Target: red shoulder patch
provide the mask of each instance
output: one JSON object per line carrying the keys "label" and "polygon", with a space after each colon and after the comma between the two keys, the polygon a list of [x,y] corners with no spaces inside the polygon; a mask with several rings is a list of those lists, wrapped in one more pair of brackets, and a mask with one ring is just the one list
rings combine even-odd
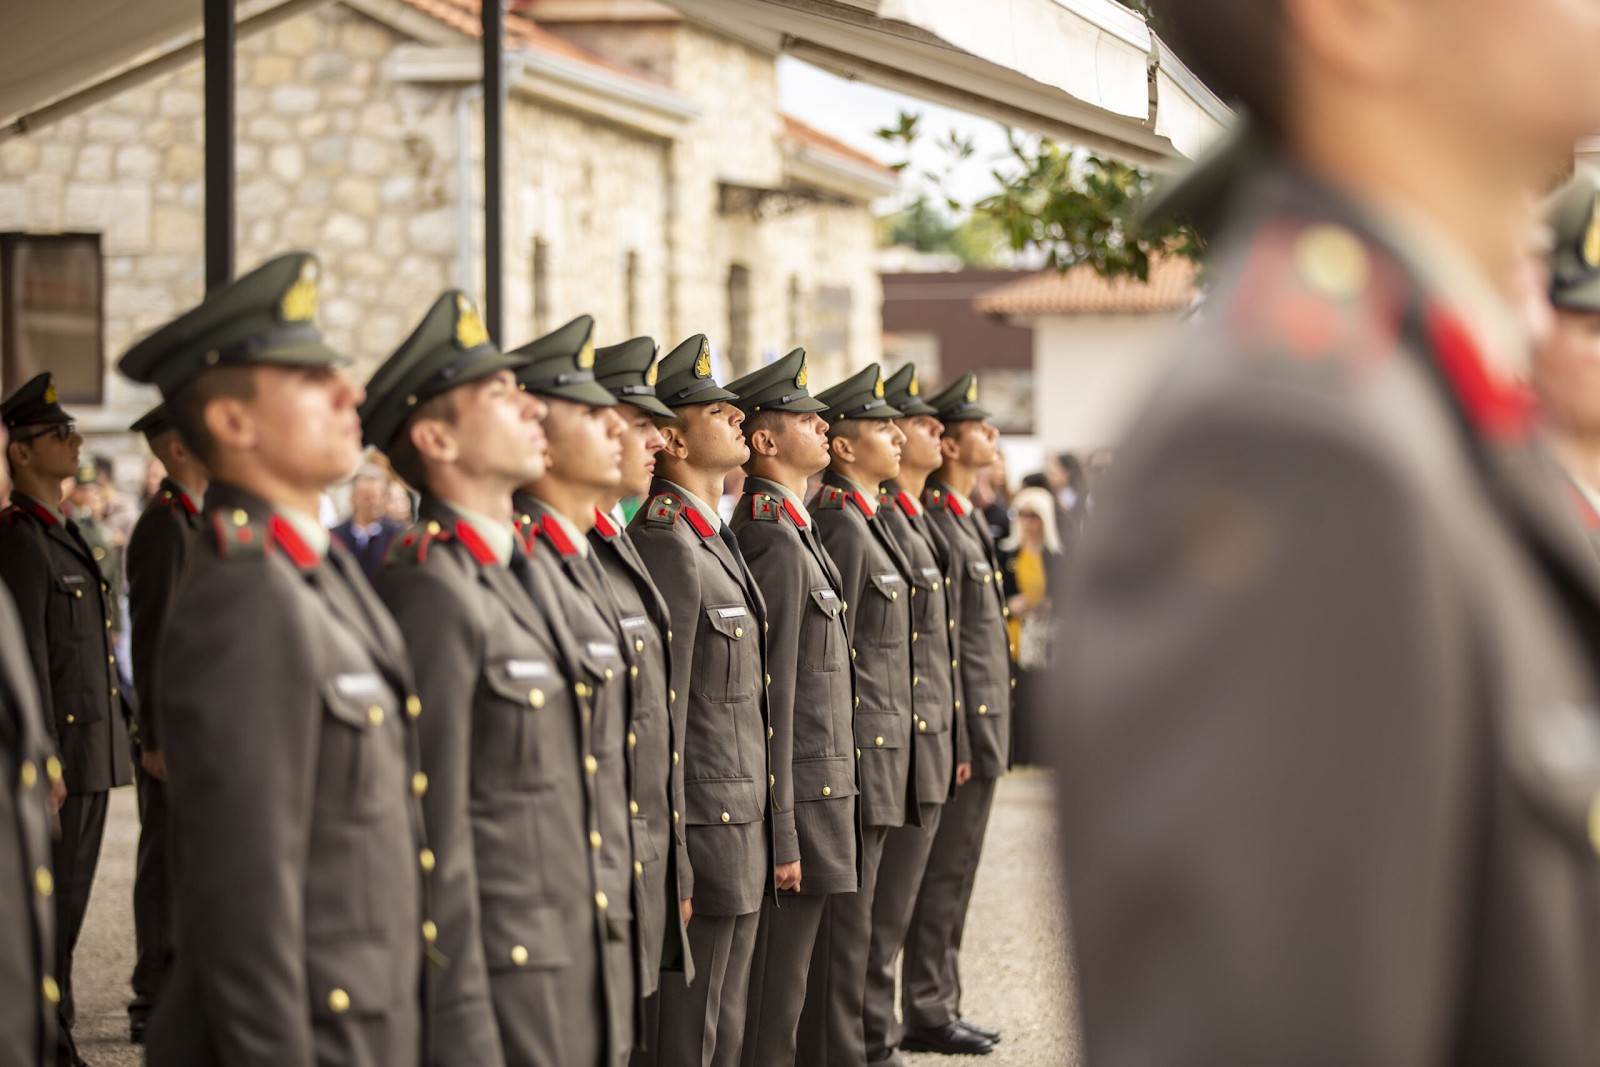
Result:
{"label": "red shoulder patch", "polygon": [[[966,517],[967,511],[953,492],[942,495],[947,509],[960,517]],[[941,495],[936,492],[936,499]]]}
{"label": "red shoulder patch", "polygon": [[874,517],[874,511],[864,494],[857,490],[851,490],[849,493],[849,498],[858,508],[864,517],[870,519]]}
{"label": "red shoulder patch", "polygon": [[915,500],[904,490],[900,490],[896,495],[896,502],[903,513],[910,517],[916,517],[920,514],[920,510]]}
{"label": "red shoulder patch", "polygon": [[1592,532],[1600,530],[1600,512],[1595,509],[1588,496],[1578,485],[1569,478],[1564,482],[1572,505],[1585,529]]}

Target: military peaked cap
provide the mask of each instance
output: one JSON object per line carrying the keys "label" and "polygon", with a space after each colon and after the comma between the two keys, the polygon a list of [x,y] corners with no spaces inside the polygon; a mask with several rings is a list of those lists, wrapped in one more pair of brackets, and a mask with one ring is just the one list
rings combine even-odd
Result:
{"label": "military peaked cap", "polygon": [[73,422],[74,418],[60,407],[52,374],[46,372],[36,376],[25,383],[0,403],[0,419],[8,429],[35,425],[62,424]]}
{"label": "military peaked cap", "polygon": [[946,423],[983,420],[991,417],[991,413],[978,405],[978,384],[975,374],[968,373],[961,376],[939,393],[928,401],[941,421]]}
{"label": "military peaked cap", "polygon": [[1550,299],[1557,307],[1571,310],[1600,313],[1600,187],[1588,174],[1580,173],[1550,198],[1545,207],[1545,218],[1552,232],[1553,244],[1550,254]]}
{"label": "military peaked cap", "polygon": [[597,349],[595,355],[595,369],[598,383],[619,402],[633,405],[651,414],[671,418],[673,412],[657,399],[656,386],[659,369],[656,359],[657,345],[651,337],[637,337],[618,344]]}
{"label": "military peaked cap", "polygon": [[129,427],[130,432],[143,434],[150,441],[175,428],[163,402],[148,411]]}
{"label": "military peaked cap", "polygon": [[659,380],[656,388],[657,396],[668,409],[739,399],[736,394],[719,386],[712,377],[709,342],[705,334],[696,334],[679,344],[661,360],[659,367]]}
{"label": "military peaked cap", "polygon": [[729,390],[738,395],[734,403],[747,415],[766,410],[806,413],[825,411],[827,406],[811,396],[808,387],[809,375],[804,348],[796,348],[784,357],[729,384]]}
{"label": "military peaked cap", "polygon": [[902,417],[903,412],[890,404],[885,398],[886,390],[879,365],[872,363],[841,383],[833,386],[819,394],[818,399],[826,405],[825,419],[831,423],[846,419],[889,419]]}
{"label": "military peaked cap", "polygon": [[596,351],[592,338],[594,323],[592,316],[582,315],[561,327],[513,351],[525,364],[518,373],[518,380],[529,392],[594,406],[607,407],[615,405],[616,399],[596,381]]}
{"label": "military peaked cap", "polygon": [[937,410],[921,398],[917,367],[909,361],[885,381],[885,397],[891,405],[899,409],[905,416],[938,415]]}

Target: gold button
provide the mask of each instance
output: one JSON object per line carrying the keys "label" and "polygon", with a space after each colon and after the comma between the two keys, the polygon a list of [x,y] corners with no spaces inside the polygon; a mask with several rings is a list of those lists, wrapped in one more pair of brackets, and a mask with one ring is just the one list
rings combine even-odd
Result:
{"label": "gold button", "polygon": [[911,632],[911,640],[914,644],[918,639],[920,634],[916,631]]}
{"label": "gold button", "polygon": [[420,716],[422,708],[419,697],[413,694],[408,696],[406,702],[406,710],[407,714],[410,718],[415,719]]}
{"label": "gold button", "polygon": [[884,743],[884,739],[881,735],[875,737],[875,746],[881,747]]}
{"label": "gold button", "polygon": [[522,945],[516,945],[511,949],[510,958],[513,964],[520,967],[526,965],[529,955],[527,948]]}
{"label": "gold button", "polygon": [[598,763],[596,757],[591,754],[586,754],[584,758],[584,766],[587,773],[591,775],[596,774],[598,767]]}
{"label": "gold button", "polygon": [[606,668],[604,671],[604,679],[608,681],[612,680],[614,676],[612,668]]}
{"label": "gold button", "polygon": [[638,815],[639,809],[637,802],[633,800],[630,800],[629,805],[631,815]]}
{"label": "gold button", "polygon": [[937,592],[940,588],[940,584],[937,580],[932,583],[932,590]]}
{"label": "gold button", "polygon": [[850,651],[851,651],[851,656],[852,660],[856,659],[857,654],[856,650],[853,646]]}
{"label": "gold button", "polygon": [[542,690],[537,688],[530,691],[528,697],[530,705],[536,709],[544,707],[545,701],[545,695]]}
{"label": "gold button", "polygon": [[333,988],[328,995],[328,1005],[331,1011],[337,1014],[342,1014],[348,1011],[351,1005],[350,997],[346,991],[340,988]]}
{"label": "gold button", "polygon": [[987,714],[987,706],[981,703],[978,708],[978,714],[982,716]]}
{"label": "gold button", "polygon": [[891,591],[890,595],[891,601],[896,601],[898,598],[898,591]]}
{"label": "gold button", "polygon": [[770,674],[765,674],[765,685],[770,687],[772,680]]}
{"label": "gold button", "polygon": [[243,509],[237,509],[232,512],[231,518],[234,525],[242,527],[248,523],[248,515]]}
{"label": "gold button", "polygon": [[731,820],[731,814],[725,811],[721,815],[721,821],[724,823],[729,823]]}
{"label": "gold button", "polygon": [[438,932],[436,924],[431,920],[425,920],[422,924],[421,929],[425,942],[430,943],[434,943],[437,939]]}
{"label": "gold button", "polygon": [[74,590],[75,597],[82,599],[83,594],[82,590]]}
{"label": "gold button", "polygon": [[608,906],[608,899],[606,895],[603,891],[598,891],[595,895],[595,900],[597,908],[602,911],[606,910]]}
{"label": "gold button", "polygon": [[673,764],[675,767],[679,762],[679,754],[675,750],[672,754]]}
{"label": "gold button", "polygon": [[108,655],[108,663],[114,665],[116,661],[115,655]]}
{"label": "gold button", "polygon": [[672,812],[674,825],[678,823],[680,819],[679,813],[676,809]]}
{"label": "gold button", "polygon": [[770,624],[763,622],[763,633],[768,633],[770,630]]}
{"label": "gold button", "polygon": [[592,694],[592,689],[585,683],[580,682],[574,685],[574,691],[579,698],[586,699]]}
{"label": "gold button", "polygon": [[602,835],[597,831],[591,831],[589,835],[591,846],[594,850],[598,850],[602,847],[603,841]]}
{"label": "gold button", "polygon": [[848,609],[848,601],[841,601],[841,610],[847,613]]}
{"label": "gold button", "polygon": [[21,786],[25,789],[33,789],[37,782],[38,772],[35,764],[31,761],[25,761],[21,764],[19,773]]}
{"label": "gold button", "polygon": [[105,628],[110,629],[112,624],[110,618],[105,619]]}
{"label": "gold button", "polygon": [[743,634],[743,630],[742,627],[736,627],[733,635],[737,638],[742,638]]}
{"label": "gold button", "polygon": [[954,707],[956,710],[960,710],[962,705],[961,700],[956,700],[954,703]]}
{"label": "gold button", "polygon": [[629,731],[627,735],[627,743],[630,748],[636,747],[637,741],[636,735],[634,731]]}
{"label": "gold button", "polygon": [[858,708],[860,703],[859,696],[854,698],[853,706]]}
{"label": "gold button", "polygon": [[675,689],[669,687],[669,703],[675,703],[676,700]]}
{"label": "gold button", "polygon": [[412,790],[415,796],[421,797],[426,794],[428,787],[428,776],[424,773],[419,771],[414,774],[412,778]]}
{"label": "gold button", "polygon": [[51,756],[46,759],[45,768],[47,777],[52,783],[61,780],[62,776],[62,765],[59,759],[55,756]]}
{"label": "gold button", "polygon": [[384,713],[382,708],[376,705],[374,705],[368,708],[368,716],[369,720],[374,726],[381,725],[384,720]]}
{"label": "gold button", "polygon": [[918,592],[917,588],[913,586],[910,590],[910,594],[912,598],[915,598]]}
{"label": "gold button", "polygon": [[927,728],[927,720],[918,720],[918,727],[919,731],[925,732]]}
{"label": "gold button", "polygon": [[43,977],[41,985],[43,994],[47,1002],[54,1004],[59,1003],[60,999],[60,990],[58,985],[53,977],[47,975]]}
{"label": "gold button", "polygon": [[110,695],[114,697],[119,694],[119,689],[113,685],[110,690]]}
{"label": "gold button", "polygon": [[767,733],[767,736],[769,740],[774,736],[773,729],[769,726]]}
{"label": "gold button", "polygon": [[49,869],[41,866],[35,872],[35,887],[38,894],[43,897],[48,897],[52,895],[54,886],[53,878]]}
{"label": "gold button", "polygon": [[953,630],[955,623],[954,617],[947,620],[947,628]]}
{"label": "gold button", "polygon": [[859,747],[855,749],[855,756],[858,761],[861,757],[862,753]]}
{"label": "gold button", "polygon": [[1017,679],[1013,677],[1010,681],[1010,688],[1015,689],[1017,685]]}
{"label": "gold button", "polygon": [[430,872],[434,869],[436,862],[436,858],[431,849],[423,848],[419,854],[419,860],[422,871],[426,873]]}
{"label": "gold button", "polygon": [[643,867],[642,862],[636,860],[634,863],[634,872],[637,877],[643,877]]}
{"label": "gold button", "polygon": [[69,713],[65,716],[67,724],[73,724],[76,720],[74,714]]}
{"label": "gold button", "polygon": [[912,681],[912,687],[915,688],[919,683],[919,676],[914,675]]}
{"label": "gold button", "polygon": [[1002,581],[1002,573],[999,569],[993,572],[993,577],[995,581]]}
{"label": "gold button", "polygon": [[673,639],[673,632],[669,629],[666,635],[668,641],[671,642]]}
{"label": "gold button", "polygon": [[630,679],[637,679],[639,672],[639,667],[636,665],[630,667]]}
{"label": "gold button", "polygon": [[825,784],[822,788],[821,792],[824,797],[831,796],[831,788]]}
{"label": "gold button", "polygon": [[958,661],[955,659],[951,659],[951,668],[958,668]]}
{"label": "gold button", "polygon": [[427,525],[426,529],[429,534],[433,535],[437,535],[441,530],[440,524],[435,521],[430,521]]}
{"label": "gold button", "polygon": [[644,645],[643,639],[636,639],[634,643],[634,648],[636,652],[642,652]]}

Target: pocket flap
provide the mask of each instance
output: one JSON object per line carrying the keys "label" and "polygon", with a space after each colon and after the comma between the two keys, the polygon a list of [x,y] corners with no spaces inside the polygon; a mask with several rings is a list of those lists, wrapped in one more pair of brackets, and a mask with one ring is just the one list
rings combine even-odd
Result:
{"label": "pocket flap", "polygon": [[565,684],[553,664],[539,658],[515,658],[492,661],[486,668],[484,678],[490,689],[501,696],[531,710],[543,707],[547,696],[560,689]]}
{"label": "pocket flap", "polygon": [[897,599],[901,592],[905,587],[905,581],[898,572],[869,575],[871,583],[881,594],[892,600]]}
{"label": "pocket flap", "polygon": [[81,595],[83,589],[89,587],[88,579],[82,574],[63,574],[57,576],[55,584],[59,590],[69,595]]}
{"label": "pocket flap", "polygon": [[715,778],[711,779],[692,779],[684,781],[686,821],[692,825],[746,824],[759,821],[763,816],[763,795],[753,778]]}
{"label": "pocket flap", "polygon": [[996,581],[996,572],[990,569],[986,561],[969,561],[966,565],[966,573],[969,580],[988,584]]}
{"label": "pocket flap", "polygon": [[839,614],[842,602],[835,591],[829,587],[824,589],[812,590],[810,594],[813,601],[820,610],[830,618],[834,618]]}
{"label": "pocket flap", "polygon": [[911,576],[911,583],[915,586],[926,591],[935,591],[942,587],[944,579],[942,572],[936,567],[923,567],[913,569]]}
{"label": "pocket flap", "polygon": [[731,639],[738,640],[751,630],[753,622],[746,605],[730,605],[707,608],[706,615],[712,628]]}
{"label": "pocket flap", "polygon": [[492,973],[527,969],[549,969],[569,965],[573,958],[568,941],[567,925],[560,906],[536,901],[521,901],[489,898],[484,900],[481,921],[487,967]]}
{"label": "pocket flap", "polygon": [[653,863],[661,860],[661,853],[656,841],[650,831],[648,820],[642,814],[631,818],[635,857],[643,863]]}
{"label": "pocket flap", "polygon": [[866,712],[858,711],[853,722],[857,746],[865,752],[870,749],[879,748],[897,749],[905,747],[905,740],[909,733],[909,718],[898,712]]}
{"label": "pocket flap", "polygon": [[851,796],[858,794],[854,757],[846,755],[797,760],[793,764],[794,799],[796,803]]}
{"label": "pocket flap", "polygon": [[341,722],[360,731],[379,722],[389,713],[391,701],[388,687],[375,672],[348,672],[334,675],[324,687],[324,700],[330,714]]}
{"label": "pocket flap", "polygon": [[364,941],[317,940],[308,947],[306,962],[307,981],[313,1017],[320,1019],[383,1014],[392,1010],[398,999],[392,947],[384,942]]}

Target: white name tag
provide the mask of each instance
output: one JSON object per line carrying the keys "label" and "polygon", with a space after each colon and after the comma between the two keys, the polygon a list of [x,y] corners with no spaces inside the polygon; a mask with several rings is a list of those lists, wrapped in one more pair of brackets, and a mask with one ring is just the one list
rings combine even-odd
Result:
{"label": "white name tag", "polygon": [[929,568],[922,568],[922,572],[925,578],[931,581],[938,581],[942,576],[941,571],[934,566]]}
{"label": "white name tag", "polygon": [[836,593],[831,589],[818,590],[818,594],[822,599],[829,600],[837,599]]}
{"label": "white name tag", "polygon": [[628,616],[621,619],[621,624],[624,630],[637,630],[646,628],[650,626],[650,621],[647,617],[641,616]]}
{"label": "white name tag", "polygon": [[747,609],[743,607],[716,608],[719,617],[726,619],[731,618],[745,617],[748,613]]}
{"label": "white name tag", "polygon": [[509,660],[506,664],[506,672],[510,678],[519,680],[526,679],[545,678],[550,675],[550,668],[548,663],[542,661],[528,660]]}
{"label": "white name tag", "polygon": [[897,573],[874,575],[875,580],[884,584],[900,584],[902,580],[901,576]]}
{"label": "white name tag", "polygon": [[338,674],[334,679],[334,688],[341,696],[352,697],[364,697],[374,695],[381,691],[382,684],[377,675],[370,673]]}
{"label": "white name tag", "polygon": [[616,658],[619,654],[618,646],[614,643],[588,642],[587,647],[589,655],[599,658]]}

